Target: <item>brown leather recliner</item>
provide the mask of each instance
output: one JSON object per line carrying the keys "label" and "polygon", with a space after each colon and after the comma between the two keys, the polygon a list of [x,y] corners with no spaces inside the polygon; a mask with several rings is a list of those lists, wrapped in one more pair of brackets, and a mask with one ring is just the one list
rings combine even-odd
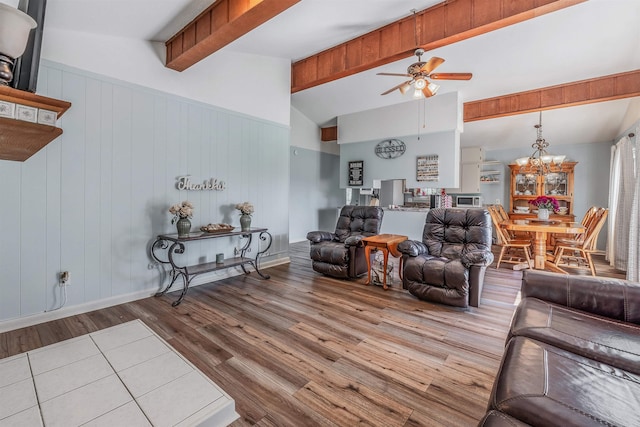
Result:
{"label": "brown leather recliner", "polygon": [[348,206],[342,207],[334,233],[323,231],[312,231],[307,234],[307,238],[310,242],[310,255],[313,269],[320,273],[338,278],[355,278],[367,272],[367,266],[362,238],[379,234],[383,216],[383,211],[380,207],[362,206]]}
{"label": "brown leather recliner", "polygon": [[403,287],[420,299],[459,307],[478,306],[480,300],[486,268],[494,259],[491,249],[492,239],[492,222],[488,211],[481,208],[462,209],[450,208],[438,208],[429,210],[425,223],[422,242],[409,240],[400,243],[397,248],[403,255]]}

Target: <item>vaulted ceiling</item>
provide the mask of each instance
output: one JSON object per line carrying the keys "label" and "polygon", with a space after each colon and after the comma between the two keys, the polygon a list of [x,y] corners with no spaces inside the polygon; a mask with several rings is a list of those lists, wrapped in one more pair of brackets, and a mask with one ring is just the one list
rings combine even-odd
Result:
{"label": "vaulted ceiling", "polygon": [[[205,16],[212,0],[140,0],[126,3],[127,13],[124,21],[115,16],[118,7],[126,4],[120,0],[49,0],[46,25],[82,26],[87,31],[166,42],[173,50],[175,39],[181,39],[176,58],[168,49],[168,63],[173,69],[180,54],[190,51],[195,60],[219,49],[288,58],[293,64],[292,106],[321,126],[331,126],[339,115],[410,101],[411,97],[397,91],[382,97],[380,93],[402,82],[402,77],[377,76],[378,72],[403,73],[415,59],[413,53],[416,43],[428,49],[424,57],[438,56],[447,60],[438,68],[438,72],[472,72],[471,81],[441,81],[440,93],[458,90],[466,104],[465,113],[468,119],[462,139],[462,146],[483,145],[490,148],[529,146],[535,137],[534,125],[540,109],[553,108],[544,113],[545,137],[552,143],[586,143],[610,141],[619,134],[626,114],[636,107],[640,93],[640,2],[633,0],[456,0],[443,3],[433,0],[218,0],[213,7],[226,7],[238,21],[217,23],[217,41],[212,19]],[[194,19],[209,23],[208,33],[203,26],[187,25]],[[505,113],[518,112],[515,116],[502,117]],[[608,101],[581,105],[587,101]]]}

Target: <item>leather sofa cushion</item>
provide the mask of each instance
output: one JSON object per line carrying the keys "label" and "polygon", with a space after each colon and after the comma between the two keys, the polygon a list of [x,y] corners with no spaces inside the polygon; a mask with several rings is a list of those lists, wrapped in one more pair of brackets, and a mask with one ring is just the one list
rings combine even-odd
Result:
{"label": "leather sofa cushion", "polygon": [[525,298],[517,308],[511,325],[510,336],[526,336],[578,354],[640,375],[640,327],[632,324],[618,321],[584,312],[580,312],[575,310],[535,298]]}
{"label": "leather sofa cushion", "polygon": [[468,307],[469,283],[469,270],[457,259],[451,260],[446,258],[427,255],[406,258],[403,271],[405,288],[413,295],[420,299],[462,307]]}
{"label": "leather sofa cushion", "polygon": [[501,412],[495,410],[491,410],[485,415],[478,425],[478,427],[527,427],[531,425],[525,423],[510,416]]}
{"label": "leather sofa cushion", "polygon": [[626,371],[589,359],[541,342],[519,336],[511,339],[507,345],[500,370],[495,382],[490,401],[491,408],[505,413],[531,425],[542,426],[556,425],[565,427],[574,426],[640,426],[640,413],[637,409],[640,392],[640,382],[636,376]]}
{"label": "leather sofa cushion", "polygon": [[321,261],[327,263],[341,265],[345,265],[348,263],[349,255],[349,250],[344,243],[334,241],[324,242],[320,245],[310,245],[310,258],[315,261]]}

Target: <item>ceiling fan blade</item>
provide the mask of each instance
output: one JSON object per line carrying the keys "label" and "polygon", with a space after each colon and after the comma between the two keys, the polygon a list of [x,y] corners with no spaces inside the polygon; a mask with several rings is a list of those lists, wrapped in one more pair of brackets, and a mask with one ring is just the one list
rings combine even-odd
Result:
{"label": "ceiling fan blade", "polygon": [[428,76],[432,79],[439,80],[470,80],[472,77],[472,73],[435,73]]}
{"label": "ceiling fan blade", "polygon": [[408,81],[406,82],[398,88],[400,92],[404,95],[410,88],[411,86],[410,81]]}
{"label": "ceiling fan blade", "polygon": [[423,95],[428,98],[435,95],[435,92],[432,92],[428,86],[423,89],[422,90]]}
{"label": "ceiling fan blade", "polygon": [[440,65],[446,61],[442,58],[436,57],[432,57],[420,68],[420,72],[424,72],[428,74]]}
{"label": "ceiling fan blade", "polygon": [[404,94],[408,89],[412,81],[410,80],[393,87],[385,92],[381,93],[381,95],[385,95],[390,93],[397,89],[399,90]]}
{"label": "ceiling fan blade", "polygon": [[408,77],[412,77],[412,75],[404,73],[405,74],[399,73],[377,73],[377,75],[390,76],[397,76]]}

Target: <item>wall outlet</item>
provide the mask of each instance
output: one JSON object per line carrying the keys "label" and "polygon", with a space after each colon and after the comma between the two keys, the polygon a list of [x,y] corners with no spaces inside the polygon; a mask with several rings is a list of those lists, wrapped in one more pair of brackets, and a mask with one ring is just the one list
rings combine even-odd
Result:
{"label": "wall outlet", "polygon": [[60,273],[60,281],[62,286],[67,286],[69,285],[70,275],[68,271],[64,271]]}

